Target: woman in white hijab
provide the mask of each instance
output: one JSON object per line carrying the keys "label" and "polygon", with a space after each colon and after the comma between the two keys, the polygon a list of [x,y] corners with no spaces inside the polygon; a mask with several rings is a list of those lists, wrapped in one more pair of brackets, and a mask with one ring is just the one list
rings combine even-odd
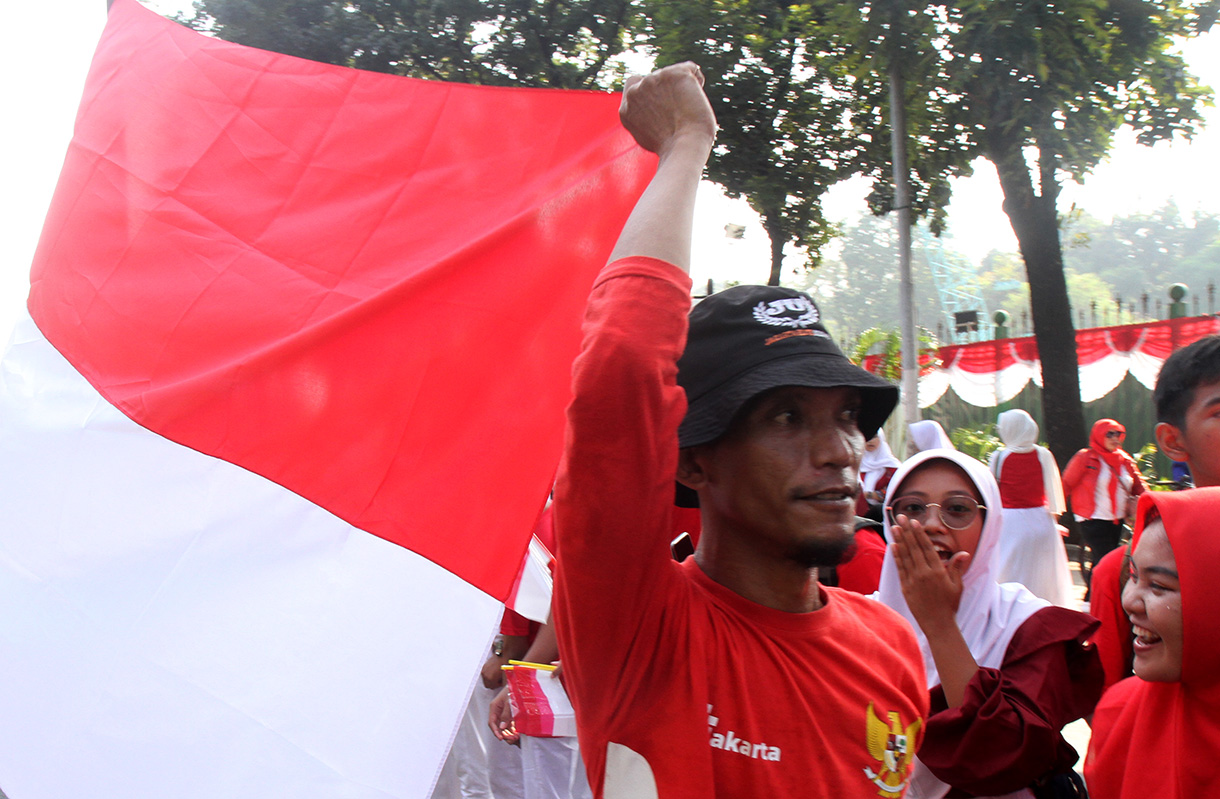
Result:
{"label": "woman in white hijab", "polygon": [[910,441],[916,452],[921,452],[937,448],[954,449],[952,442],[938,421],[931,420],[923,420],[909,424],[908,428]]}
{"label": "woman in white hijab", "polygon": [[1055,519],[1066,509],[1059,470],[1050,452],[1036,443],[1039,430],[1037,423],[1026,411],[1017,409],[1001,413],[997,420],[998,433],[1005,446],[992,454],[989,466],[998,483],[1003,507],[1003,533],[1000,538],[996,578],[999,582],[1020,582],[1033,593],[1055,605],[1072,608],[1077,606],[1072,594],[1072,584],[1065,547]]}
{"label": "woman in white hijab", "polygon": [[925,658],[931,706],[907,796],[919,799],[944,797],[949,794],[991,797],[1033,797],[1031,785],[1069,772],[1078,755],[1061,737],[1062,726],[1091,712],[1102,690],[1103,674],[1095,649],[1085,643],[1098,623],[1085,614],[1049,605],[1018,584],[997,584],[994,570],[1001,525],[999,488],[984,464],[955,450],[937,448],[914,455],[896,472],[886,496],[885,532],[891,543],[884,561],[878,597],[911,622]]}
{"label": "woman in white hijab", "polygon": [[865,443],[865,451],[860,462],[859,479],[861,490],[858,495],[856,512],[858,516],[870,518],[878,522],[882,521],[880,507],[890,480],[901,464],[890,449],[883,430],[878,429],[876,436]]}

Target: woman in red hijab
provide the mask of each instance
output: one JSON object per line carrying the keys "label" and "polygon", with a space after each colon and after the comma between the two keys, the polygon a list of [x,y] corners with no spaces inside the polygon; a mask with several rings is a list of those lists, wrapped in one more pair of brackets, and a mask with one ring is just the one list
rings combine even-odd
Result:
{"label": "woman in red hijab", "polygon": [[1180,799],[1217,796],[1217,756],[1220,746],[1220,596],[1213,584],[1220,569],[1220,538],[1215,525],[1220,512],[1220,487],[1177,492],[1149,492],[1140,500],[1130,578],[1123,592],[1123,605],[1134,625],[1135,675],[1113,686],[1097,705],[1085,771],[1088,788],[1093,799]]}
{"label": "woman in red hijab", "polygon": [[1087,579],[1093,567],[1104,555],[1119,545],[1124,519],[1132,515],[1134,508],[1131,500],[1144,492],[1145,485],[1132,457],[1121,448],[1125,435],[1125,427],[1113,419],[1100,419],[1094,424],[1090,436],[1090,447],[1076,452],[1063,473],[1063,487],[1071,502],[1072,510],[1080,524],[1082,536],[1089,550]]}

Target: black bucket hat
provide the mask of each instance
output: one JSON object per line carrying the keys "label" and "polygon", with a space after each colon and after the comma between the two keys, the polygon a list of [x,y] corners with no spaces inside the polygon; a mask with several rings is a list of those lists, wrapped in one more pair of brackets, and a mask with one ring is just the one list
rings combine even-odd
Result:
{"label": "black bucket hat", "polygon": [[807,294],[789,288],[766,286],[738,286],[707,297],[691,311],[687,346],[679,361],[678,383],[687,394],[688,409],[679,429],[680,448],[711,442],[723,435],[742,406],[753,397],[774,387],[789,386],[824,388],[847,386],[860,388],[862,403],[858,425],[865,438],[872,438],[898,402],[899,392],[895,385],[854,365],[843,355],[821,323],[818,308]]}

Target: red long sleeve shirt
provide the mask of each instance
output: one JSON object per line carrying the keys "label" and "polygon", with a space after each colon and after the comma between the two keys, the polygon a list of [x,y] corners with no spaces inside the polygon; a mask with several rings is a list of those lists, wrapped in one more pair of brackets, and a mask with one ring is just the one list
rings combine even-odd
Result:
{"label": "red long sleeve shirt", "polygon": [[554,609],[567,687],[575,708],[586,769],[596,796],[649,796],[676,798],[800,796],[877,797],[885,784],[902,787],[928,702],[920,653],[910,629],[897,614],[869,599],[834,588],[824,588],[825,607],[811,613],[787,613],[753,603],[707,578],[692,559],[677,565],[669,554],[678,426],[685,411],[685,396],[676,383],[676,363],[685,342],[690,280],[673,266],[652,259],[632,258],[608,266],[593,289],[585,322],[585,343],[574,369],[574,393],[555,501],[559,557]]}

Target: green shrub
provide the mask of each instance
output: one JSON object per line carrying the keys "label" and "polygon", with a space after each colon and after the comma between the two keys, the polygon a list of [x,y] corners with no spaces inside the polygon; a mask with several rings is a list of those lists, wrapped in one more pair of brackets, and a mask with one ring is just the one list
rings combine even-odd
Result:
{"label": "green shrub", "polygon": [[988,425],[981,429],[957,428],[950,433],[950,439],[955,447],[960,451],[977,459],[986,464],[990,458],[990,454],[1004,445],[994,433],[995,425]]}

